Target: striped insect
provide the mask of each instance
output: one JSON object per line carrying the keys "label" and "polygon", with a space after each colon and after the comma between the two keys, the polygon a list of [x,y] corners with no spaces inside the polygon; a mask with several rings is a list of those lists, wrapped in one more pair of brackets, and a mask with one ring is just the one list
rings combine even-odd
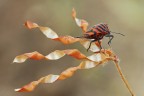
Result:
{"label": "striped insect", "polygon": [[75,38],[82,38],[91,39],[90,44],[87,50],[88,51],[90,49],[92,42],[96,42],[97,41],[98,42],[100,46],[100,51],[102,48],[102,47],[100,43],[100,40],[103,39],[104,35],[105,37],[109,37],[108,45],[110,46],[111,42],[114,37],[111,33],[114,33],[119,34],[123,36],[124,36],[124,35],[120,33],[112,32],[110,31],[107,24],[103,23],[102,23],[95,25],[89,29],[87,30],[88,25],[89,25],[87,21],[82,19],[78,19],[76,16],[76,12],[74,8],[73,8],[72,12],[72,16],[78,26],[82,29],[83,33],[83,36],[77,37]]}
{"label": "striped insect", "polygon": [[108,25],[104,23],[100,23],[100,24],[95,25],[86,31],[83,35],[84,36],[78,37],[76,38],[83,38],[92,39],[90,42],[90,44],[87,50],[87,52],[90,48],[93,41],[94,42],[98,41],[98,42],[100,46],[100,51],[102,48],[102,47],[100,43],[100,40],[103,39],[104,35],[105,37],[109,37],[108,45],[110,46],[111,42],[114,37],[111,33],[114,33],[119,34],[123,36],[124,36],[124,35],[120,33],[112,32],[109,30]]}

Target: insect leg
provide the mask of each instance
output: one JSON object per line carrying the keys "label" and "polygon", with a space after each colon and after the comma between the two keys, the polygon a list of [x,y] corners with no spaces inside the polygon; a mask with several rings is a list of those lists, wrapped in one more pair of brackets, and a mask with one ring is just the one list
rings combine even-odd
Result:
{"label": "insect leg", "polygon": [[114,37],[114,36],[110,34],[106,34],[108,35],[105,35],[105,37],[109,37],[110,38],[108,42],[109,47],[112,40]]}
{"label": "insect leg", "polygon": [[87,50],[87,52],[90,48],[93,41],[94,42],[97,40],[93,40],[89,42],[91,43],[90,44]]}
{"label": "insect leg", "polygon": [[98,42],[100,46],[100,52],[102,48],[100,41],[99,39]]}

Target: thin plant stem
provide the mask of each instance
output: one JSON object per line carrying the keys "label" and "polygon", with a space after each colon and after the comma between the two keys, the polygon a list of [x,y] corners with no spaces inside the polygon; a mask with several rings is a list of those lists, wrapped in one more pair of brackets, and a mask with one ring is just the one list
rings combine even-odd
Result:
{"label": "thin plant stem", "polygon": [[114,62],[115,64],[119,74],[127,88],[132,96],[136,96],[132,90],[129,84],[124,75],[125,74],[123,74],[118,62],[116,61]]}

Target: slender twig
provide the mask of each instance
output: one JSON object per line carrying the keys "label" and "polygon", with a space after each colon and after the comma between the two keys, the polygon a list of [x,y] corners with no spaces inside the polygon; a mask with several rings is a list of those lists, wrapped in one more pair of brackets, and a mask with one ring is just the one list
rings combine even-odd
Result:
{"label": "slender twig", "polygon": [[136,96],[132,90],[129,84],[121,70],[121,69],[119,65],[118,61],[113,62],[115,63],[117,69],[119,74],[127,88],[132,96]]}

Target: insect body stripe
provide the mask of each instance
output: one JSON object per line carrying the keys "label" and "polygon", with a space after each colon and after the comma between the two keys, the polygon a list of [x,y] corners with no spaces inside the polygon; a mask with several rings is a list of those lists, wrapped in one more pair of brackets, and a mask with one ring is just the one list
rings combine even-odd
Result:
{"label": "insect body stripe", "polygon": [[106,30],[102,27],[104,26],[98,26],[98,28],[99,28],[103,31],[104,31]]}
{"label": "insect body stripe", "polygon": [[[100,29],[99,30],[97,30],[99,28],[97,27],[96,29],[93,29],[96,33],[101,33],[103,30]],[[100,31],[99,31],[100,30]]]}
{"label": "insect body stripe", "polygon": [[95,28],[100,32],[102,32],[102,30],[98,28]]}
{"label": "insect body stripe", "polygon": [[94,34],[95,38],[97,35],[95,31]]}
{"label": "insect body stripe", "polygon": [[104,26],[105,26],[106,30],[109,30],[107,25],[105,24],[101,25]]}
{"label": "insect body stripe", "polygon": [[106,30],[107,28],[105,24],[101,24],[101,26],[103,26]]}
{"label": "insect body stripe", "polygon": [[105,24],[100,24],[100,27],[104,29],[105,31],[106,27],[103,25]]}

